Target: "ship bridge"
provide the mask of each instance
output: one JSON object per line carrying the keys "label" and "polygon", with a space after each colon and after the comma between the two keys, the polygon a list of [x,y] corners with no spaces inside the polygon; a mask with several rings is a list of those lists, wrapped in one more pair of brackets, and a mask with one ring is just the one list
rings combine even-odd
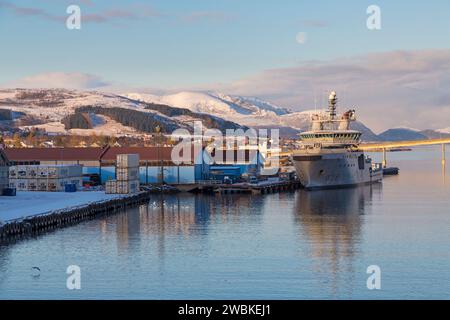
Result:
{"label": "ship bridge", "polygon": [[335,144],[342,145],[354,145],[359,144],[361,135],[360,131],[350,130],[341,131],[339,130],[325,130],[321,131],[310,131],[301,133],[300,136],[301,139],[304,144],[313,144],[317,143],[333,145]]}

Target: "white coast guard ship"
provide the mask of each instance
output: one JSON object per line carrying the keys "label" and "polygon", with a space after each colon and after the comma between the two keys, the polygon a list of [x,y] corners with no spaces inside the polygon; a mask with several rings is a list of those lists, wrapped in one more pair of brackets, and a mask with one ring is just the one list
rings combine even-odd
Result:
{"label": "white coast guard ship", "polygon": [[337,99],[336,92],[331,92],[329,99],[329,111],[325,114],[317,114],[312,116],[312,126],[311,131],[304,132],[300,134],[301,140],[300,149],[293,152],[293,161],[298,177],[305,188],[310,189],[315,189],[344,187],[378,182],[382,180],[383,174],[382,168],[380,164],[372,163],[371,159],[365,156],[364,152],[358,148],[360,142],[361,132],[354,130],[350,130],[350,122],[356,120],[355,115],[355,110],[350,110],[338,117],[336,111]]}

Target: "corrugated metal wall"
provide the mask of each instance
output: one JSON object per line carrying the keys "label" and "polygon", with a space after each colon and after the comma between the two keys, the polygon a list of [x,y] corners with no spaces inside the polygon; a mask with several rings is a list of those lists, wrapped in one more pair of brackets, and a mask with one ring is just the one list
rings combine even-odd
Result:
{"label": "corrugated metal wall", "polygon": [[[195,183],[196,179],[196,173],[195,166],[164,166],[164,179],[165,183],[172,184],[191,184]],[[161,167],[150,167],[140,166],[139,171],[139,179],[141,184],[154,184],[159,182],[159,178],[161,173]],[[99,167],[83,167],[83,174],[94,174],[92,173],[100,174],[101,176],[102,183],[116,178],[115,173],[115,166],[109,166],[107,167],[101,167],[101,171]]]}

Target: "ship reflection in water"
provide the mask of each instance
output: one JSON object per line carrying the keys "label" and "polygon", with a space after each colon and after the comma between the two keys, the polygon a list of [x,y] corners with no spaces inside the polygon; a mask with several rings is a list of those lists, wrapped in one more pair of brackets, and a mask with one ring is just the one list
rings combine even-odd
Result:
{"label": "ship reflection in water", "polygon": [[[285,268],[291,264],[292,270],[287,270],[286,275],[295,276],[297,265],[300,261],[304,268],[306,262],[310,263],[308,275],[303,275],[311,285],[321,286],[325,296],[333,298],[341,296],[351,296],[355,271],[362,273],[353,266],[353,257],[358,254],[365,215],[370,214],[372,197],[381,194],[381,184],[354,188],[308,192],[303,190],[292,193],[258,197],[242,195],[224,196],[201,196],[184,195],[157,197],[147,205],[129,211],[125,214],[110,219],[116,219],[117,245],[119,251],[126,255],[136,251],[144,239],[154,244],[157,260],[158,272],[163,273],[168,267],[167,258],[172,261],[174,255],[190,253],[186,258],[186,262],[197,257],[209,258],[216,261],[203,261],[211,264],[212,268],[217,267],[216,263],[221,260],[224,266],[233,265],[232,270],[222,270],[229,273],[233,270],[237,273],[246,271],[255,274],[261,266],[251,262],[272,251],[275,257],[281,254],[279,263],[274,263],[274,268],[279,268],[282,264],[283,259],[287,259]],[[284,221],[291,225],[293,216],[296,228],[296,240],[284,239]],[[265,236],[262,231],[265,227],[268,231]],[[301,257],[296,256],[293,252],[297,252]],[[271,273],[277,270],[266,270]],[[266,279],[270,282],[276,279]],[[221,250],[226,254],[220,255]]]}
{"label": "ship reflection in water", "polygon": [[300,190],[297,195],[295,203],[295,220],[301,231],[300,236],[307,240],[306,254],[312,263],[312,268],[318,275],[323,285],[329,287],[333,296],[339,293],[339,290],[344,290],[346,294],[351,294],[351,289],[355,286],[353,274],[360,270],[355,270],[353,258],[360,252],[359,242],[361,242],[364,216],[370,214],[373,195],[380,196],[382,184],[352,188],[329,190],[324,190],[311,192]]}

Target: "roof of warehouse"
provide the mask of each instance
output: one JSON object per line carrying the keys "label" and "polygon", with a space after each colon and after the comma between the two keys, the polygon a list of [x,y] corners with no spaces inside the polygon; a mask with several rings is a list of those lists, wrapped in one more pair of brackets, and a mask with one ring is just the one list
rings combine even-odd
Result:
{"label": "roof of warehouse", "polygon": [[108,160],[112,161],[116,160],[117,154],[139,154],[141,160],[145,161],[146,160],[161,160],[169,161],[172,159],[171,155],[173,147],[160,147],[162,148],[156,147],[111,147],[106,150],[101,159],[104,160]]}
{"label": "roof of warehouse", "polygon": [[[158,161],[156,160],[172,161],[172,147],[121,147],[95,148],[90,148],[9,148],[5,149],[5,154],[10,161],[96,161],[100,160],[105,161],[115,161],[118,154],[139,154],[140,160],[145,161]],[[193,161],[194,148],[191,148],[191,161]]]}
{"label": "roof of warehouse", "polygon": [[4,150],[7,156],[10,161],[78,161],[76,160],[85,161],[92,161],[99,160],[104,150],[103,148],[8,148]]}

